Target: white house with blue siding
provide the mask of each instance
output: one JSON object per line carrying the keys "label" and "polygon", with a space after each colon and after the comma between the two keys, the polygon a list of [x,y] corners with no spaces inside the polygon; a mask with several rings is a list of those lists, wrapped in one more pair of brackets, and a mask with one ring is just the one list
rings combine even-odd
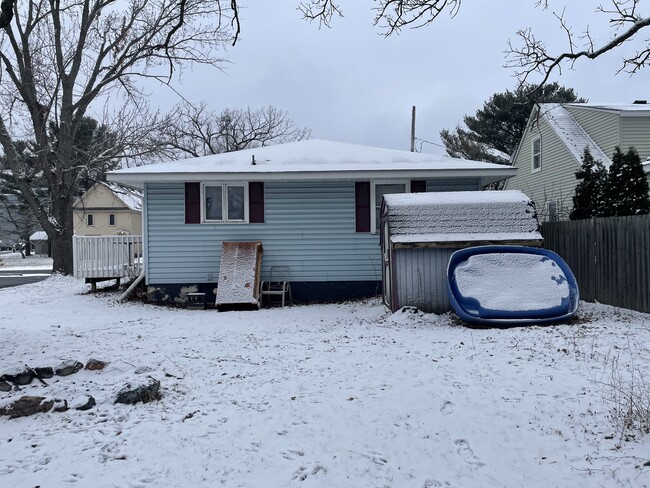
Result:
{"label": "white house with blue siding", "polygon": [[221,245],[223,241],[261,241],[263,245],[261,280],[269,280],[274,269],[282,269],[291,283],[295,299],[300,301],[350,298],[381,293],[382,266],[378,232],[379,214],[384,194],[395,193],[479,190],[485,185],[513,176],[516,171],[511,167],[426,154],[377,148],[311,139],[304,141],[119,170],[108,173],[108,180],[129,186],[142,188],[144,192],[143,219],[145,278],[153,295],[171,300],[189,289],[204,291],[213,299],[219,273]]}

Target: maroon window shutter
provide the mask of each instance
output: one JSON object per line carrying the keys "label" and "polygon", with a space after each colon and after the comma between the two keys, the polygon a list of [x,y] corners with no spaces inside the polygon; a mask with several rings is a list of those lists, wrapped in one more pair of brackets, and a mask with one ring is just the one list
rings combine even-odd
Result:
{"label": "maroon window shutter", "polygon": [[413,193],[426,192],[426,180],[411,180],[411,192]]}
{"label": "maroon window shutter", "polygon": [[249,182],[249,223],[264,223],[265,219],[264,194],[264,182]]}
{"label": "maroon window shutter", "polygon": [[370,232],[371,213],[370,190],[370,182],[355,182],[355,210],[356,232]]}
{"label": "maroon window shutter", "polygon": [[187,182],[185,185],[185,224],[200,224],[201,210],[200,182]]}

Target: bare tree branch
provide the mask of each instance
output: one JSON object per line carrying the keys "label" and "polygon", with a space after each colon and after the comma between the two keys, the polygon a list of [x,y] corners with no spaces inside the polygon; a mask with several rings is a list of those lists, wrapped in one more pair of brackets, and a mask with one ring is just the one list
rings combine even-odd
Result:
{"label": "bare tree branch", "polygon": [[[555,71],[561,71],[564,65],[571,69],[579,59],[595,59],[619,47],[629,40],[638,38],[639,32],[650,25],[650,16],[643,16],[636,11],[641,0],[611,0],[612,9],[607,10],[599,6],[596,11],[610,16],[609,23],[616,31],[611,39],[599,45],[595,43],[588,26],[581,36],[577,39],[565,16],[565,12],[552,14],[557,18],[560,28],[567,40],[566,51],[558,53],[550,53],[545,44],[535,36],[531,29],[521,29],[516,32],[519,39],[518,46],[509,41],[506,52],[507,60],[506,67],[514,69],[520,83],[527,83],[532,74],[539,73],[542,77],[540,86],[546,83]],[[650,55],[650,43],[647,39],[642,41],[645,45],[632,56],[623,58],[623,63],[618,72],[624,71],[630,74],[634,74],[647,65]],[[540,6],[547,8],[547,2],[537,2]],[[578,48],[579,43],[583,45],[582,49]]]}
{"label": "bare tree branch", "polygon": [[196,157],[288,142],[305,139],[310,136],[310,129],[296,127],[288,113],[272,106],[256,109],[235,110],[226,109],[219,113],[211,112],[205,103],[195,106],[188,103],[182,103],[157,124],[157,130],[151,133],[151,146],[158,148],[151,154],[160,153],[160,147],[167,157]]}
{"label": "bare tree branch", "polygon": [[459,11],[461,4],[461,0],[379,0],[380,6],[373,8],[377,12],[374,21],[375,25],[382,26],[386,29],[385,36],[389,36],[394,33],[405,27],[418,28],[422,27],[431,23],[442,13],[447,9],[453,18]]}
{"label": "bare tree branch", "polygon": [[[196,63],[219,67],[221,63],[218,53],[229,36],[226,28],[221,27],[220,1],[183,0],[183,10],[179,13],[179,0],[132,0],[126,4],[110,0],[31,0],[14,6],[13,19],[0,35],[0,68],[5,75],[0,80],[0,144],[6,156],[5,165],[12,175],[12,182],[20,191],[52,243],[55,270],[67,273],[71,272],[72,203],[78,192],[80,183],[120,155],[126,155],[135,159],[146,157],[154,148],[138,145],[131,135],[136,134],[145,139],[143,132],[130,127],[130,132],[120,129],[128,123],[115,124],[114,144],[111,149],[97,140],[97,150],[79,150],[75,141],[89,111],[99,97],[120,96],[134,105],[144,97],[137,78],[148,77],[166,83],[177,68]],[[31,155],[27,160],[10,156],[17,140],[29,140]],[[37,174],[39,183],[47,187],[51,203],[44,205],[33,185]],[[81,157],[90,159],[80,163]]]}
{"label": "bare tree branch", "polygon": [[333,16],[343,17],[343,13],[338,4],[331,0],[311,0],[308,2],[301,2],[298,9],[302,14],[303,18],[311,22],[317,20],[319,23],[319,27],[330,27]]}

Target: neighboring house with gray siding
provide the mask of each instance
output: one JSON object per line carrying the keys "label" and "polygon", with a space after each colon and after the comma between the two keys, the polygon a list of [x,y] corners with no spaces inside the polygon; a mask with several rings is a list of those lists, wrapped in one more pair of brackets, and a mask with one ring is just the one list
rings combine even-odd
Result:
{"label": "neighboring house with gray siding", "polygon": [[[564,104],[544,103],[533,108],[521,141],[511,160],[518,173],[506,182],[506,189],[515,189],[523,191],[535,202],[540,220],[566,220],[572,209],[572,200],[577,182],[575,174],[581,164],[585,147],[589,148],[592,155],[609,168],[616,145],[625,151],[630,147],[635,147],[644,163],[650,158],[650,105],[645,103],[623,104],[571,103]],[[644,164],[646,174],[650,173],[650,164]]]}
{"label": "neighboring house with gray siding", "polygon": [[144,189],[143,219],[145,278],[148,285],[173,299],[182,289],[193,285],[213,299],[218,275],[222,241],[261,241],[263,246],[261,280],[269,280],[275,269],[282,268],[288,275],[295,298],[301,300],[346,298],[380,293],[382,268],[378,229],[379,216],[383,194],[431,191],[479,190],[485,185],[513,176],[515,169],[505,166],[438,156],[316,140],[298,142],[115,171],[108,174],[108,180]]}

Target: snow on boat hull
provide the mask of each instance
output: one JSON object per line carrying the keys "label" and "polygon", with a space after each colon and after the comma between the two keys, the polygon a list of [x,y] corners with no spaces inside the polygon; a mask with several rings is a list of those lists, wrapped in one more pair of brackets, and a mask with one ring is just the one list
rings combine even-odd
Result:
{"label": "snow on boat hull", "polygon": [[447,281],[450,303],[459,317],[468,323],[487,326],[513,326],[554,323],[570,319],[577,311],[579,299],[579,290],[574,276],[567,264],[554,252],[544,249],[520,246],[478,246],[457,251],[451,256],[448,266]]}

